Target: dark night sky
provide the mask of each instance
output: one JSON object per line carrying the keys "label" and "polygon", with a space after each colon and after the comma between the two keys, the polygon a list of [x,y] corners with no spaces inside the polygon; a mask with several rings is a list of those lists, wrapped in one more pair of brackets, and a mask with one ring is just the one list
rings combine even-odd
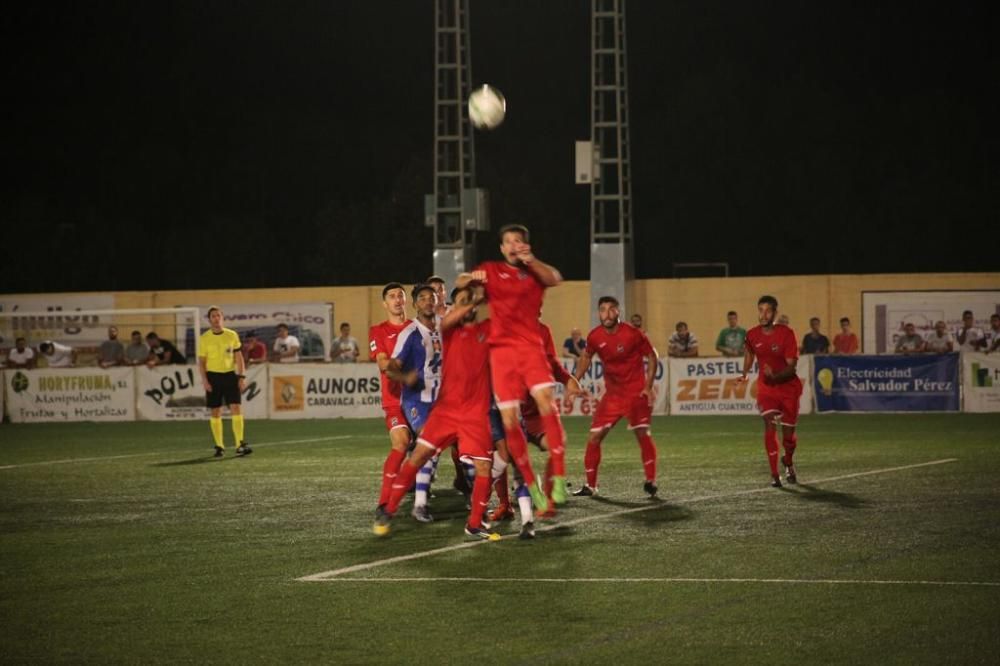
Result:
{"label": "dark night sky", "polygon": [[[5,152],[8,174],[2,186],[4,292],[353,284],[419,280],[431,270],[431,234],[423,225],[422,195],[431,190],[433,70],[433,5],[431,1],[245,2],[20,3],[3,21],[7,91]],[[997,134],[1000,63],[992,41],[1000,30],[987,4],[681,2],[632,0],[627,6],[637,277],[670,277],[673,261],[728,261],[735,275],[996,270],[1000,175]],[[588,277],[588,191],[573,184],[573,141],[589,136],[589,3],[582,0],[471,1],[473,79],[497,85],[508,98],[509,118],[496,132],[477,135],[478,181],[492,192],[494,226],[517,221],[532,227],[537,253],[575,280]],[[9,243],[15,227],[31,250]]]}

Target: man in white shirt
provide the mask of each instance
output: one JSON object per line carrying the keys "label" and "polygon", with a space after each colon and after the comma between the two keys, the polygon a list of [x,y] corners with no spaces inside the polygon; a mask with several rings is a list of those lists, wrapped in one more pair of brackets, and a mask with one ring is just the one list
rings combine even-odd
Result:
{"label": "man in white shirt", "polygon": [[974,325],[975,321],[972,311],[967,310],[963,312],[963,323],[956,333],[955,338],[958,343],[960,351],[977,351],[982,348],[984,335],[982,329]]}
{"label": "man in white shirt", "polygon": [[992,314],[990,320],[990,329],[987,330],[984,336],[985,345],[983,349],[984,353],[993,353],[1000,352],[1000,314]]}
{"label": "man in white shirt", "polygon": [[73,367],[76,361],[76,351],[72,347],[53,341],[44,341],[39,346],[40,355],[46,359],[48,367],[52,368]]}
{"label": "man in white shirt", "polygon": [[675,328],[675,332],[670,337],[668,341],[668,355],[672,357],[698,357],[698,341],[695,335],[689,331],[687,324],[684,322],[678,322]]}
{"label": "man in white shirt", "polygon": [[938,321],[935,325],[935,330],[927,338],[925,347],[925,351],[929,353],[936,353],[941,354],[954,352],[954,340],[952,334],[948,331],[944,321]]}
{"label": "man in white shirt", "polygon": [[34,350],[30,347],[26,346],[26,339],[22,337],[18,337],[15,342],[15,348],[11,349],[8,353],[6,365],[11,368],[23,368],[27,369],[34,368],[37,360]]}
{"label": "man in white shirt", "polygon": [[300,345],[299,341],[296,337],[289,334],[289,330],[287,325],[282,323],[277,326],[277,336],[274,342],[273,347],[274,357],[277,362],[286,363],[295,363],[299,362],[299,353]]}
{"label": "man in white shirt", "polygon": [[334,340],[331,352],[332,360],[338,363],[356,363],[359,355],[359,348],[357,340],[350,335],[351,331],[350,324],[345,322],[340,325],[341,336]]}

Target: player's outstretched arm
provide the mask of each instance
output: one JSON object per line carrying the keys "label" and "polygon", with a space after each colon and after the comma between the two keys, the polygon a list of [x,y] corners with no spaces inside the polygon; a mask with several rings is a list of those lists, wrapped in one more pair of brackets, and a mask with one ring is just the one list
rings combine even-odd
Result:
{"label": "player's outstretched arm", "polygon": [[539,260],[531,254],[531,261],[526,261],[522,260],[525,266],[547,287],[553,287],[559,285],[563,280],[560,272],[553,267]]}

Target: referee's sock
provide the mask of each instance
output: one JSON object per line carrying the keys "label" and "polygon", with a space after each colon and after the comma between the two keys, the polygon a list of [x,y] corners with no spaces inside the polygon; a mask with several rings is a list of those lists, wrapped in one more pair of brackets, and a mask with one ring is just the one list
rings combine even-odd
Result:
{"label": "referee's sock", "polygon": [[237,446],[241,445],[244,440],[244,418],[242,414],[237,414],[231,416],[231,422],[233,432]]}
{"label": "referee's sock", "polygon": [[221,416],[219,417],[210,417],[210,427],[215,446],[219,448],[224,448],[223,433],[223,424]]}

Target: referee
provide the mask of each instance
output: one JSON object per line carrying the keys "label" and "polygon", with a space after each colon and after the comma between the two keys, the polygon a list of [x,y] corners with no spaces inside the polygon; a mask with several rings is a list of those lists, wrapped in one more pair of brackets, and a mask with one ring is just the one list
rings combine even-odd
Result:
{"label": "referee", "polygon": [[253,452],[244,438],[244,420],[241,411],[241,394],[245,385],[245,361],[240,351],[241,345],[238,333],[222,326],[224,316],[220,308],[213,306],[208,309],[210,329],[201,335],[198,356],[199,369],[206,394],[206,404],[211,410],[210,425],[215,447],[214,457],[220,458],[224,456],[224,443],[221,413],[223,403],[228,404],[232,419],[232,428],[237,446],[236,455],[247,455]]}

